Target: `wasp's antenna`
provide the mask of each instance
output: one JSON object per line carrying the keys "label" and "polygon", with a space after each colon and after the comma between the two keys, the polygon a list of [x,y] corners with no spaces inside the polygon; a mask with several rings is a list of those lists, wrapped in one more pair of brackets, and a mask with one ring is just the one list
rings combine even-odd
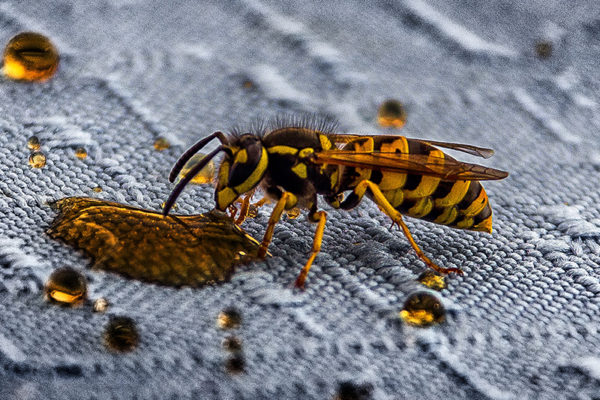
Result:
{"label": "wasp's antenna", "polygon": [[181,180],[172,191],[163,208],[163,216],[167,216],[169,212],[176,200],[182,192],[186,185],[199,173],[201,169],[207,165],[209,161],[213,158],[221,151],[225,151],[232,157],[232,153],[229,148],[222,145],[210,153],[191,169]]}
{"label": "wasp's antenna", "polygon": [[174,182],[179,173],[184,166],[194,154],[195,154],[213,139],[218,138],[222,144],[226,145],[230,144],[227,138],[221,131],[217,131],[199,141],[188,149],[184,153],[177,161],[170,172],[169,179],[170,182]]}

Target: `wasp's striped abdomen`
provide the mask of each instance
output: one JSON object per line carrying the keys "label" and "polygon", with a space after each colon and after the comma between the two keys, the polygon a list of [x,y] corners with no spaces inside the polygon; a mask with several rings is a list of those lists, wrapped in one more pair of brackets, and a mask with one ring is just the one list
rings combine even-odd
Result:
{"label": "wasp's striped abdomen", "polygon": [[[479,231],[491,232],[492,226],[492,212],[486,192],[480,183],[474,180],[470,181],[461,180],[455,181],[447,181],[442,178],[417,174],[408,174],[376,170],[370,170],[347,167],[344,171],[345,186],[356,186],[361,180],[368,179],[377,185],[391,205],[402,214],[455,228]],[[384,137],[380,138],[375,137],[372,143],[365,141],[357,143],[348,143],[346,148],[358,151],[377,151],[428,155],[431,163],[442,163],[446,160],[455,160],[440,150],[422,141],[398,137],[394,139]]]}

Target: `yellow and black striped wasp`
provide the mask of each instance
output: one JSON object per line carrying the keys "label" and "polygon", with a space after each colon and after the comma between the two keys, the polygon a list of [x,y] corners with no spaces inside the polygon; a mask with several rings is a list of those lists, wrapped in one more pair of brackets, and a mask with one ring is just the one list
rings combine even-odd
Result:
{"label": "yellow and black striped wasp", "polygon": [[[493,154],[493,150],[469,145],[412,139],[400,136],[336,134],[334,122],[309,119],[279,120],[260,133],[234,133],[227,135],[221,132],[216,132],[201,140],[186,151],[173,167],[169,179],[172,183],[187,161],[197,152],[215,138],[221,142],[220,146],[211,152],[179,181],[166,202],[162,212],[166,216],[183,189],[204,166],[219,153],[225,153],[217,177],[215,196],[216,208],[224,212],[243,194],[241,213],[246,213],[251,196],[259,185],[268,197],[276,202],[259,250],[259,257],[266,256],[275,226],[284,211],[297,207],[308,210],[308,220],[318,223],[310,256],[295,282],[297,287],[303,287],[310,268],[320,249],[328,213],[318,208],[318,194],[333,207],[348,210],[357,206],[366,194],[373,202],[400,227],[418,256],[430,267],[440,273],[463,273],[459,268],[440,268],[426,256],[416,243],[402,217],[406,215],[455,228],[492,233],[492,211],[485,191],[479,181],[503,179],[508,176],[507,172],[459,161],[445,154],[438,147],[451,149],[486,158]],[[241,224],[245,215],[235,221]]]}

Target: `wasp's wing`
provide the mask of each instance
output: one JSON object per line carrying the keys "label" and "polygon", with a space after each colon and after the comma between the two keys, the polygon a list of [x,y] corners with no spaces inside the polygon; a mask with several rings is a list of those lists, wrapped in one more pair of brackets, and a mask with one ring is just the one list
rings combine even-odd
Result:
{"label": "wasp's wing", "polygon": [[448,181],[465,180],[495,180],[502,179],[508,176],[507,172],[474,164],[461,162],[453,159],[421,154],[409,154],[394,152],[359,152],[335,149],[314,154],[313,162],[317,164],[331,164],[385,171],[438,177]]}
{"label": "wasp's wing", "polygon": [[[484,158],[490,158],[495,152],[491,149],[471,145],[436,141],[416,139],[406,139],[417,141],[434,146],[436,146],[450,149],[463,152],[468,154]],[[372,138],[379,137],[394,140],[400,138],[400,136],[392,135],[367,135],[345,134],[328,134],[327,136],[336,143],[346,143],[363,138]]]}

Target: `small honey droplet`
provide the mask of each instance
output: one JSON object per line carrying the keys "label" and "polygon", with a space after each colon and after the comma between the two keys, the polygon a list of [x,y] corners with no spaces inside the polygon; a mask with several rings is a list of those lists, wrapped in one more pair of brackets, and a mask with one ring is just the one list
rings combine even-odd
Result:
{"label": "small honey droplet", "polygon": [[75,156],[80,159],[85,159],[87,156],[87,152],[85,148],[81,147],[80,147],[75,150]]}
{"label": "small honey droplet", "polygon": [[235,355],[226,360],[225,366],[228,373],[233,374],[239,374],[245,372],[246,363],[244,358],[242,354],[235,354]]}
{"label": "small honey droplet", "polygon": [[103,334],[104,343],[111,350],[119,352],[128,352],[133,350],[139,344],[139,334],[134,320],[125,316],[114,316],[110,318]]}
{"label": "small honey droplet", "polygon": [[377,116],[377,120],[380,126],[384,127],[401,128],[405,125],[407,116],[404,107],[401,102],[393,99],[385,101],[380,105]]}
{"label": "small honey droplet", "polygon": [[158,151],[162,151],[167,149],[170,148],[170,144],[168,140],[166,138],[162,137],[158,137],[155,141],[154,144],[154,148]]}
{"label": "small honey droplet", "polygon": [[100,297],[94,301],[93,307],[93,311],[97,313],[102,313],[106,312],[109,306],[109,303],[106,298]]}
{"label": "small honey droplet", "polygon": [[85,276],[78,271],[70,267],[61,267],[52,272],[45,285],[44,291],[47,300],[51,302],[63,305],[76,306],[81,305],[86,298],[87,294],[87,284]]}
{"label": "small honey droplet", "polygon": [[31,167],[36,168],[41,168],[45,166],[46,164],[46,158],[45,154],[39,151],[35,151],[30,155],[29,159],[29,163]]}
{"label": "small honey droplet", "polygon": [[[194,184],[204,184],[212,182],[215,174],[215,164],[211,159],[208,164],[199,171],[190,182]],[[198,153],[190,158],[190,159],[185,165],[182,169],[179,175],[179,179],[185,177],[191,170],[195,166],[207,156],[202,153]]]}
{"label": "small honey droplet", "polygon": [[41,146],[39,139],[37,136],[32,136],[28,139],[27,144],[28,149],[29,149],[33,151],[39,150]]}
{"label": "small honey droplet", "polygon": [[361,384],[357,384],[348,381],[344,381],[339,384],[337,393],[333,400],[367,400],[372,399],[373,385],[369,383]]}
{"label": "small honey droplet", "polygon": [[252,89],[254,86],[254,82],[252,80],[248,79],[247,79],[243,81],[242,85],[244,89]]}
{"label": "small honey droplet", "polygon": [[232,352],[237,352],[241,351],[242,347],[242,340],[239,338],[235,336],[228,336],[223,340],[222,345],[225,350]]}
{"label": "small honey droplet", "polygon": [[300,208],[295,207],[291,209],[286,211],[287,218],[290,219],[295,219],[299,217],[301,213],[301,212]]}
{"label": "small honey droplet", "polygon": [[538,57],[538,58],[542,59],[546,59],[550,57],[551,57],[553,49],[552,43],[547,41],[538,41],[535,45],[535,50]]}
{"label": "small honey droplet", "polygon": [[44,81],[50,79],[55,73],[58,67],[59,61],[59,54],[55,47],[47,37],[38,33],[30,32],[23,32],[13,37],[8,43],[4,51],[4,66],[3,70],[5,75],[9,78],[18,80],[35,81]]}
{"label": "small honey droplet", "polygon": [[92,190],[97,193],[99,193],[103,191],[102,187],[98,186],[96,188],[95,186]]}
{"label": "small honey droplet", "polygon": [[237,309],[233,308],[229,308],[222,310],[219,314],[217,318],[217,326],[221,329],[235,329],[240,327],[242,318],[240,313]]}
{"label": "small honey droplet", "polygon": [[447,287],[446,281],[444,277],[430,270],[427,270],[418,277],[418,281],[422,284],[434,290],[439,291]]}
{"label": "small honey droplet", "polygon": [[410,295],[405,302],[402,310],[400,313],[400,317],[407,323],[414,326],[425,327],[443,322],[445,318],[445,310],[440,300],[433,294],[426,292],[417,292]]}

